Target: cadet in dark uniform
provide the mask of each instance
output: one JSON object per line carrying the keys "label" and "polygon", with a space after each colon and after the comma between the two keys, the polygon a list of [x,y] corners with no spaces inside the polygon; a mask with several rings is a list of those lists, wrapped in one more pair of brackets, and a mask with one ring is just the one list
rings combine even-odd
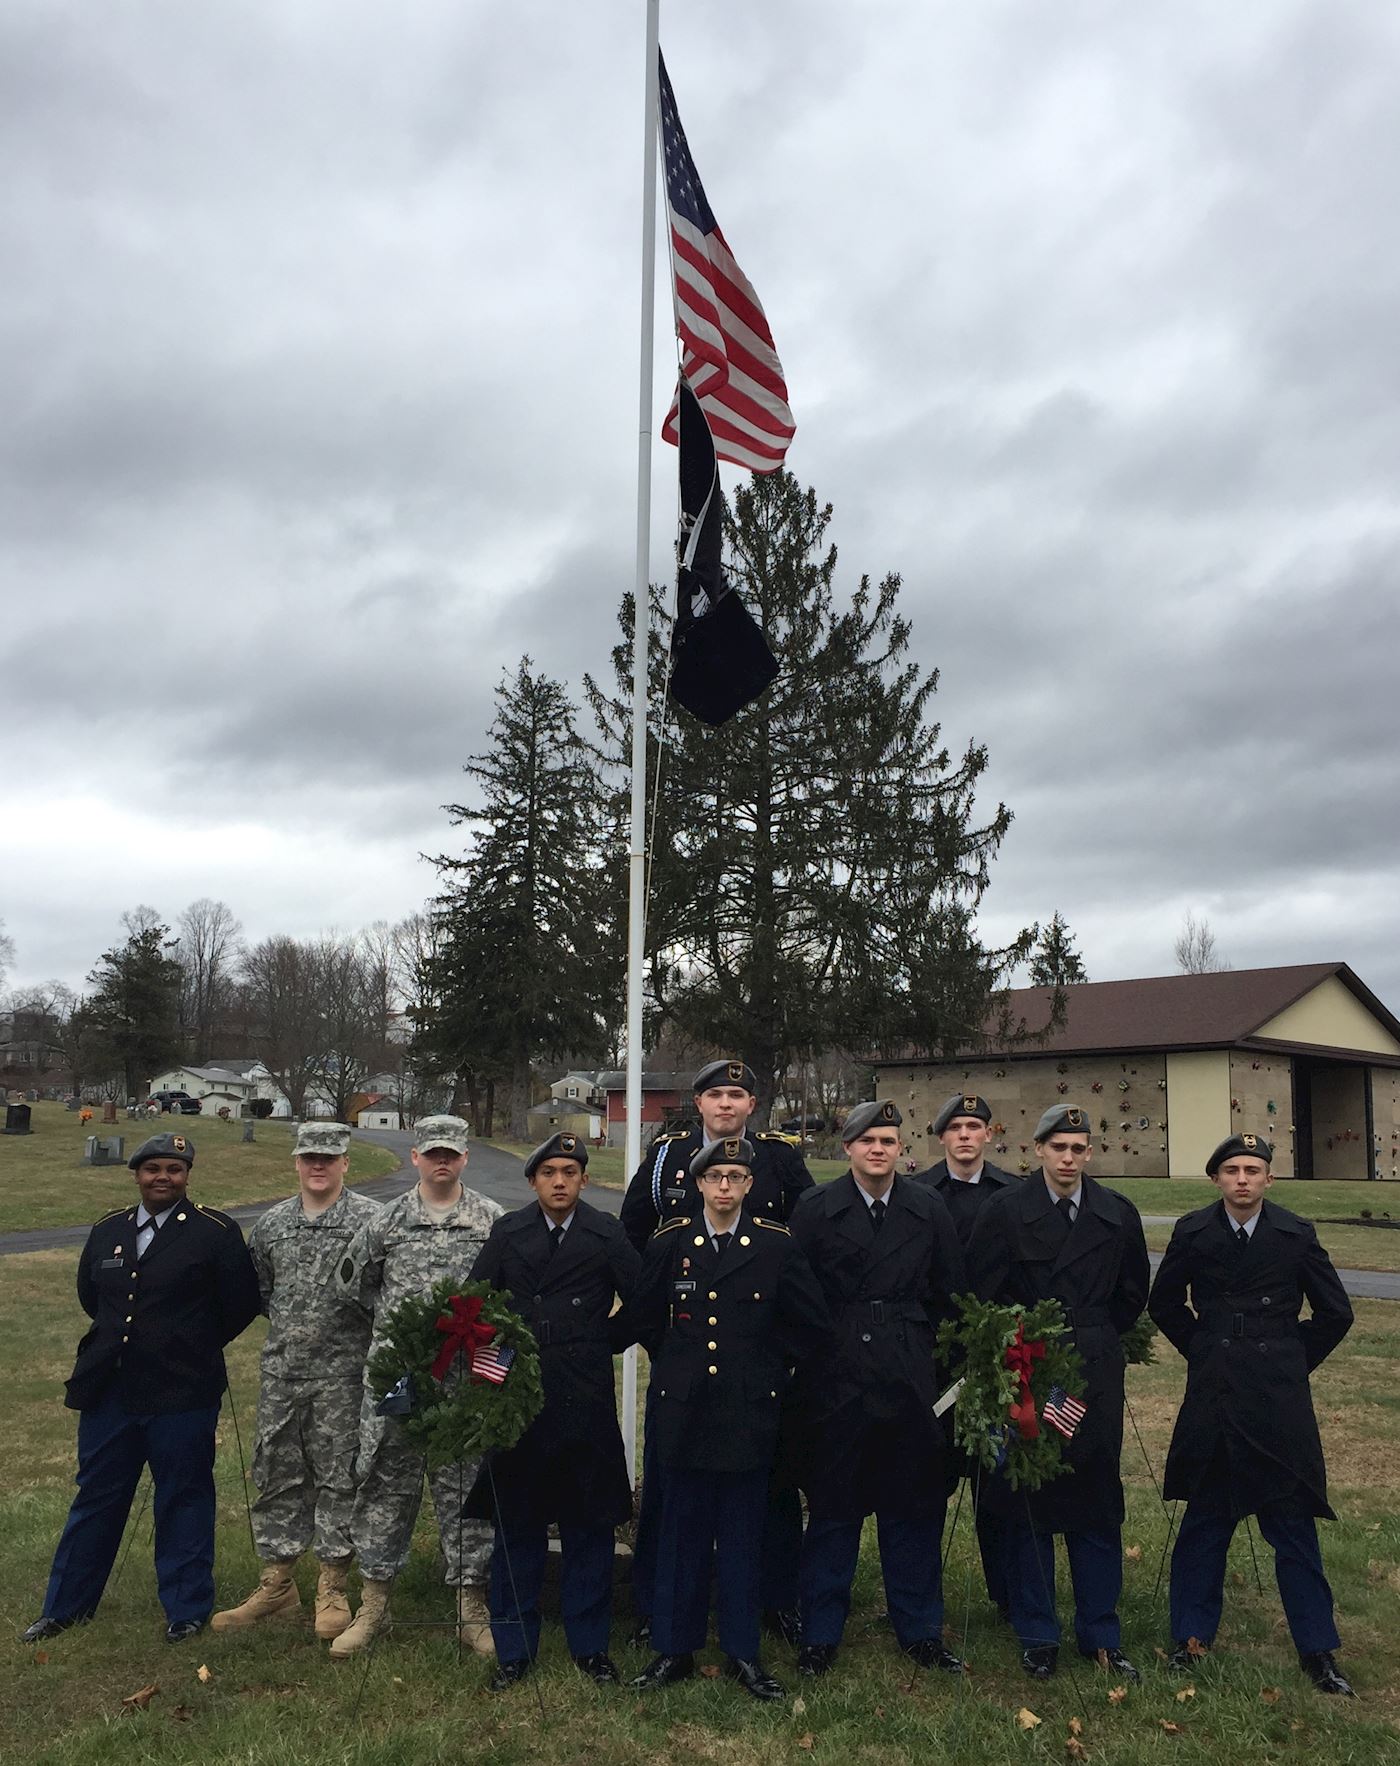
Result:
{"label": "cadet in dark uniform", "polygon": [[[1330,1653],[1339,1646],[1331,1593],[1321,1562],[1314,1517],[1335,1518],[1327,1500],[1325,1466],[1308,1377],[1345,1336],[1354,1320],[1350,1303],[1312,1223],[1265,1199],[1274,1148],[1260,1136],[1236,1133],[1216,1148],[1205,1168],[1221,1192],[1221,1200],[1179,1219],[1151,1291],[1150,1315],[1188,1363],[1186,1392],[1168,1452],[1164,1497],[1187,1500],[1171,1568],[1172,1667],[1194,1666],[1190,1644],[1211,1645],[1220,1620],[1228,1544],[1241,1517],[1256,1513],[1263,1538],[1273,1547],[1280,1596],[1302,1668],[1321,1692],[1348,1696],[1353,1692]],[[1306,1298],[1312,1317],[1299,1319]]]}
{"label": "cadet in dark uniform", "polygon": [[621,1315],[620,1341],[642,1341],[651,1358],[650,1418],[664,1479],[651,1640],[658,1654],[631,1686],[648,1691],[692,1676],[695,1652],[704,1645],[713,1578],[720,1646],[727,1658],[726,1673],[759,1700],[781,1699],[785,1691],[761,1666],[759,1655],[761,1585],[760,1553],[771,1471],[778,1444],[780,1407],[789,1362],[800,1361],[826,1339],[831,1324],[817,1282],[786,1227],[750,1216],[743,1204],[751,1185],[753,1147],[743,1138],[730,1138],[697,1152],[690,1174],[698,1183],[703,1205],[694,1219],[680,1215],[658,1230],[646,1250],[638,1290]]}
{"label": "cadet in dark uniform", "polygon": [[1076,1638],[1081,1654],[1093,1658],[1103,1649],[1112,1670],[1125,1680],[1140,1678],[1122,1651],[1117,1605],[1122,1583],[1121,1528],[1125,1506],[1120,1471],[1125,1393],[1121,1335],[1139,1318],[1148,1294],[1149,1266],[1140,1216],[1130,1201],[1086,1176],[1091,1146],[1089,1114],[1081,1109],[1058,1103],[1043,1114],[1033,1135],[1042,1174],[999,1192],[978,1215],[969,1246],[969,1271],[979,1298],[1025,1308],[1052,1297],[1065,1307],[1073,1343],[1085,1363],[1087,1414],[1063,1452],[1071,1469],[1032,1494],[1014,1494],[1000,1478],[986,1485],[986,1500],[1007,1510],[1006,1561],[1011,1620],[1023,1647],[1023,1668],[1035,1679],[1049,1678],[1056,1670],[1059,1632],[1054,1603],[1054,1534],[1063,1533],[1074,1589]]}
{"label": "cadet in dark uniform", "polygon": [[961,1674],[965,1665],[942,1644],[941,1540],[948,1488],[948,1438],[933,1409],[941,1384],[934,1358],[935,1328],[952,1311],[951,1296],[965,1287],[962,1252],[947,1208],[932,1191],[894,1174],[901,1149],[901,1115],[894,1103],[883,1099],[854,1108],[842,1129],[851,1172],[803,1198],[789,1226],[820,1284],[835,1324],[834,1341],[798,1377],[794,1408],[809,1518],[802,1554],[802,1641],[798,1671],[808,1676],[826,1673],[834,1661],[848,1614],[864,1516],[875,1514],[888,1609],[901,1649],[919,1665]]}
{"label": "cadet in dark uniform", "polygon": [[[960,1093],[948,1098],[931,1127],[944,1149],[944,1159],[911,1179],[937,1191],[948,1209],[965,1252],[980,1210],[999,1190],[1016,1185],[1020,1179],[986,1161],[984,1155],[991,1131],[992,1112],[986,1100],[977,1095]],[[976,1532],[988,1596],[1003,1617],[1010,1617],[1005,1561],[1004,1518],[994,1505],[982,1501],[982,1469],[979,1463],[968,1470],[964,1453],[956,1452],[953,1463],[970,1477]]]}
{"label": "cadet in dark uniform", "polygon": [[[747,1136],[753,1149],[752,1186],[745,1205],[752,1217],[784,1222],[800,1197],[814,1184],[801,1154],[781,1135],[761,1131],[749,1137],[747,1125],[756,1105],[756,1075],[746,1063],[728,1058],[710,1063],[696,1074],[692,1087],[700,1125],[688,1131],[658,1137],[625,1191],[620,1218],[633,1244],[642,1251],[659,1224],[682,1215],[694,1218],[700,1211],[700,1198],[689,1171],[697,1153],[717,1139]],[[802,1534],[801,1504],[793,1487],[773,1490],[764,1541],[763,1602],[766,1624],[795,1643],[797,1632],[798,1569]],[[642,1487],[632,1572],[633,1604],[639,1619],[638,1639],[645,1642],[653,1603],[652,1586],[660,1511],[660,1481],[648,1423],[644,1446]]]}
{"label": "cadet in dark uniform", "polygon": [[538,1199],[496,1221],[470,1275],[500,1288],[539,1341],[545,1407],[514,1448],[491,1456],[477,1480],[464,1512],[495,1521],[489,1600],[498,1667],[491,1690],[502,1691],[528,1672],[537,1653],[540,1631],[539,1600],[547,1558],[548,1525],[557,1521],[561,1548],[561,1611],[568,1647],[580,1671],[599,1684],[617,1683],[619,1676],[609,1655],[615,1526],[632,1518],[631,1490],[616,1409],[609,1319],[615,1297],[626,1300],[634,1289],[641,1261],[615,1218],[582,1200],[589,1151],[584,1140],[567,1133],[553,1135],[530,1155],[523,1170]]}
{"label": "cadet in dark uniform", "polygon": [[108,1579],[143,1467],[151,1466],[156,1570],[168,1641],[179,1642],[203,1629],[213,1607],[215,1429],[226,1379],[222,1348],[245,1329],[261,1308],[257,1277],[239,1228],[228,1216],[187,1201],[186,1190],[196,1149],[184,1135],[162,1134],[145,1141],[128,1162],[140,1191],[140,1205],[107,1215],[93,1226],[79,1262],[78,1300],[94,1324],[81,1341],[67,1388],[66,1405],[79,1411],[77,1492],[54,1558],[42,1616],[24,1634],[25,1641],[38,1642],[94,1615]]}

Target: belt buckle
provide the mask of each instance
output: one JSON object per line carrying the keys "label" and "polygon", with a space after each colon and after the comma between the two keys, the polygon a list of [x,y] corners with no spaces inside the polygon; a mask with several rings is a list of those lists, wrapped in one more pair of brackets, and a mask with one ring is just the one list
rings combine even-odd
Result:
{"label": "belt buckle", "polygon": [[1236,1338],[1243,1338],[1245,1334],[1245,1316],[1243,1312],[1237,1312],[1232,1315],[1231,1335]]}
{"label": "belt buckle", "polygon": [[551,1346],[552,1328],[549,1320],[540,1320],[535,1327],[536,1336],[540,1347]]}
{"label": "belt buckle", "polygon": [[884,1301],[875,1299],[871,1304],[871,1321],[877,1325],[883,1325],[885,1321]]}

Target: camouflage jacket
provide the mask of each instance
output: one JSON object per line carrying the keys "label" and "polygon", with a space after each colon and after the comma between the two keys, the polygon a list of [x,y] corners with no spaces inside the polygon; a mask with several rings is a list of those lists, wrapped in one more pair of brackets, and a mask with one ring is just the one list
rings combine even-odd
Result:
{"label": "camouflage jacket", "polygon": [[253,1224],[248,1243],[270,1327],[260,1360],[263,1376],[296,1380],[340,1374],[360,1376],[370,1337],[368,1319],[347,1304],[338,1282],[339,1266],[357,1231],[383,1212],[382,1205],[347,1188],[330,1208],[313,1218],[306,1217],[298,1194],[276,1205]]}
{"label": "camouflage jacket", "polygon": [[450,1276],[465,1283],[495,1221],[506,1212],[500,1205],[468,1188],[442,1223],[434,1223],[424,1208],[416,1185],[360,1228],[342,1258],[337,1279],[341,1292],[376,1320],[372,1344],[379,1342],[382,1324],[407,1297],[424,1297],[438,1282]]}

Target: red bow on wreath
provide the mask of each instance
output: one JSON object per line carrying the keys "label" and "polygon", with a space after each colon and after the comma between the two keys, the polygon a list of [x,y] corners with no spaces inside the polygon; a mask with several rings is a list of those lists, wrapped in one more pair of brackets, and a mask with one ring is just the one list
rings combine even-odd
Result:
{"label": "red bow on wreath", "polygon": [[453,1294],[448,1303],[451,1313],[439,1316],[435,1323],[435,1329],[446,1337],[431,1367],[432,1377],[443,1380],[459,1350],[463,1353],[469,1366],[476,1350],[491,1342],[496,1334],[496,1327],[480,1319],[482,1300],[477,1296],[466,1298]]}
{"label": "red bow on wreath", "polygon": [[1018,1319],[1015,1341],[1004,1350],[1005,1365],[1019,1376],[1019,1394],[1017,1400],[1007,1408],[1009,1417],[1016,1425],[1023,1440],[1033,1440],[1038,1438],[1040,1431],[1035,1401],[1031,1387],[1031,1375],[1034,1363],[1045,1356],[1045,1344],[1040,1341],[1025,1342],[1022,1321]]}

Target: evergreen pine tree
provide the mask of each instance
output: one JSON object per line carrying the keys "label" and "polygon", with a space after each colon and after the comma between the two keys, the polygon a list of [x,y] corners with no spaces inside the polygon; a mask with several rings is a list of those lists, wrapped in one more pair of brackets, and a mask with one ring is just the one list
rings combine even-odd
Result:
{"label": "evergreen pine tree", "polygon": [[171,953],[175,945],[168,927],[158,921],[152,910],[140,908],[123,917],[129,933],[125,944],[104,952],[87,980],[95,990],[84,1006],[84,1024],[97,1045],[109,1054],[112,1066],[121,1068],[126,1098],[134,1100],[144,1097],[151,1080],[181,1054],[180,1003],[184,975]]}
{"label": "evergreen pine tree", "polygon": [[1059,987],[1086,982],[1088,978],[1087,971],[1065,920],[1057,909],[1048,924],[1041,930],[1031,957],[1029,973],[1033,985]]}

